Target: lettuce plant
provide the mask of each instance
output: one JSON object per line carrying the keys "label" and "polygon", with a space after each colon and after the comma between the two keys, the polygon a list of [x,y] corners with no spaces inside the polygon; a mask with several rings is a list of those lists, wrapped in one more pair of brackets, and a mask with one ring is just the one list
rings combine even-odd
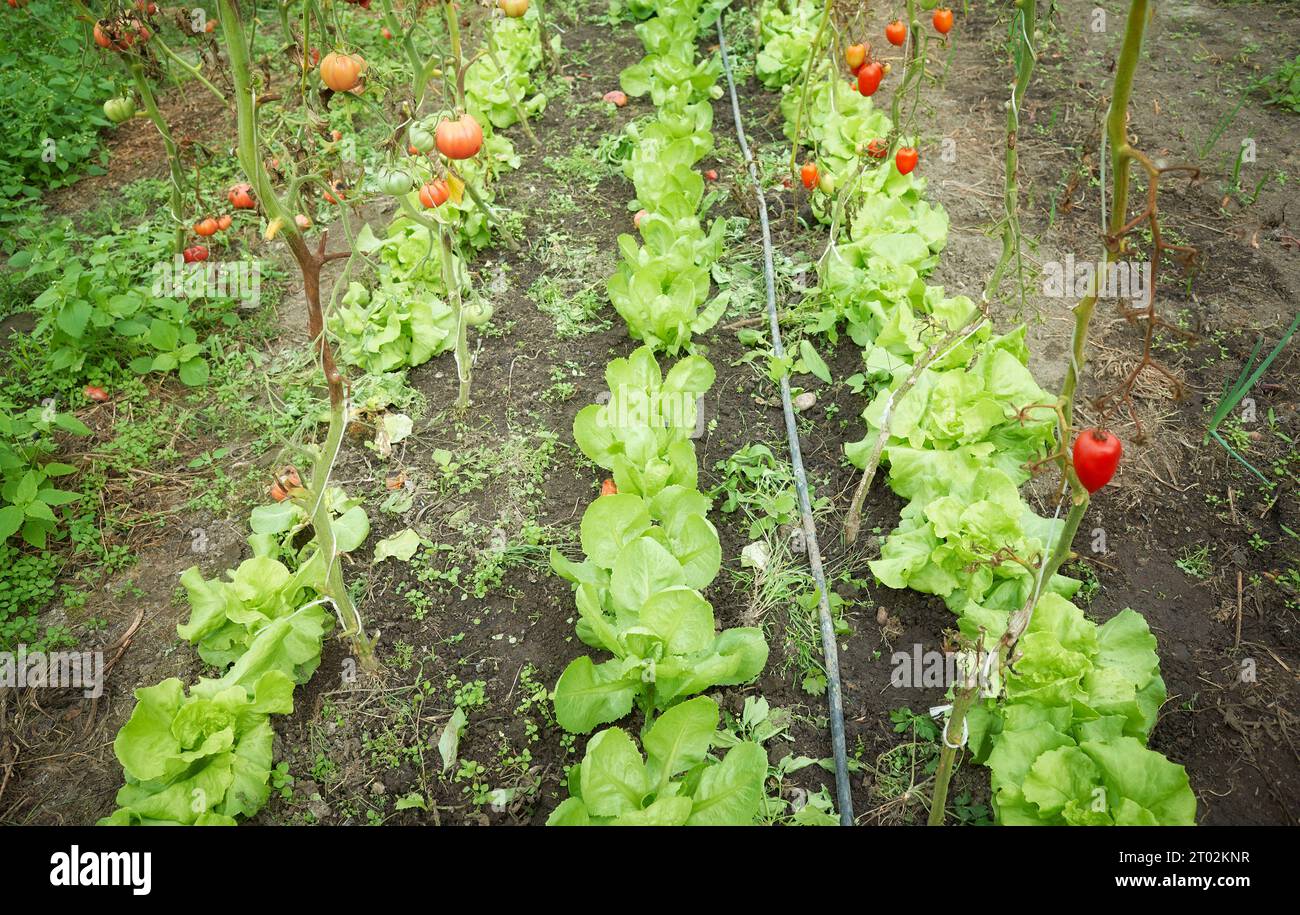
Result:
{"label": "lettuce plant", "polygon": [[348,364],[358,366],[373,375],[419,365],[454,346],[456,339],[456,314],[445,299],[434,294],[425,283],[398,283],[377,286],[373,291],[353,281],[330,323],[339,339],[339,358]]}
{"label": "lettuce plant", "polygon": [[764,86],[770,89],[779,89],[794,82],[804,72],[813,41],[821,23],[822,11],[820,6],[812,0],[789,0],[789,11],[783,10],[781,0],[764,0],[760,6],[760,47],[755,57],[755,75]]}
{"label": "lettuce plant", "polygon": [[[489,123],[497,129],[508,128],[517,122],[520,108],[529,118],[538,114],[545,108],[547,97],[540,92],[528,97],[535,85],[529,73],[542,63],[542,50],[536,11],[530,10],[524,17],[491,20],[486,41],[491,43],[493,54],[479,58],[467,68],[465,80],[465,94],[468,108],[480,123]],[[506,68],[506,74],[497,69],[497,62]]]}
{"label": "lettuce plant", "polygon": [[1144,746],[1167,694],[1155,650],[1156,641],[1142,616],[1128,608],[1100,626],[1086,619],[1076,605],[1053,593],[1043,595],[1020,645],[1025,655],[1005,681],[1006,701],[1000,705],[990,701],[974,709],[970,719],[973,750],[989,766],[1000,823],[1011,825],[1195,825],[1196,802],[1183,767]]}
{"label": "lettuce plant", "polygon": [[266,671],[250,689],[238,684],[201,690],[197,687],[187,695],[180,680],[172,677],[157,685],[136,690],[137,707],[114,741],[114,750],[126,774],[126,785],[117,792],[118,809],[98,825],[235,825],[237,817],[254,815],[269,799],[273,736],[269,715],[291,713],[293,681],[282,672]]}
{"label": "lettuce plant", "polygon": [[614,656],[601,664],[581,656],[566,668],[555,688],[556,719],[570,731],[588,732],[599,725],[624,717],[638,704],[648,720],[681,699],[714,686],[749,682],[763,669],[769,651],[759,629],[739,628],[716,633],[712,607],[699,592],[711,582],[720,568],[721,548],[717,532],[706,516],[712,502],[696,489],[697,464],[690,436],[695,424],[698,398],[713,384],[714,368],[700,356],[686,357],[663,377],[650,347],[641,347],[630,358],[613,360],[605,372],[612,396],[608,403],[588,406],[575,417],[574,438],[586,456],[612,472],[619,493],[599,498],[586,509],[579,531],[584,560],[574,563],[553,550],[552,564],[557,573],[573,583],[579,616],[577,631],[583,642]]}
{"label": "lettuce plant", "polygon": [[[253,557],[241,563],[237,569],[228,573],[230,580],[205,580],[196,566],[188,569],[180,576],[192,609],[189,622],[177,627],[179,636],[194,645],[205,662],[220,669],[227,667],[245,652],[259,631],[274,620],[293,614],[302,603],[316,596],[302,583],[301,574],[295,576],[281,562],[265,557]],[[319,605],[312,608],[312,624],[323,634],[331,624],[332,618],[328,608]],[[295,672],[295,680],[302,683],[308,678],[313,668]]]}
{"label": "lettuce plant", "polygon": [[643,345],[626,358],[613,359],[605,370],[610,397],[608,403],[588,405],[576,415],[573,427],[575,442],[588,458],[611,473],[620,493],[629,493],[652,499],[667,486],[676,485],[693,491],[696,487],[697,463],[691,436],[697,422],[699,398],[711,387],[716,374],[711,364],[700,355],[681,358],[664,377],[651,347]]}
{"label": "lettuce plant", "polygon": [[643,735],[644,757],[632,737],[620,728],[604,729],[589,740],[582,762],[570,769],[568,780],[570,796],[549,816],[548,825],[571,826],[615,825],[619,826],[752,825],[763,804],[768,764],[766,751],[755,741],[736,741],[720,759],[709,754],[717,733],[719,709],[708,697],[697,697],[669,709]]}
{"label": "lettuce plant", "polygon": [[656,120],[627,128],[635,147],[623,168],[637,191],[631,207],[645,210],[639,226],[646,245],[639,248],[630,234],[618,239],[624,260],[607,285],[612,304],[627,323],[632,337],[673,355],[689,345],[692,336],[710,329],[725,311],[727,300],[718,296],[709,303],[710,270],[720,255],[725,222],[718,220],[706,234],[700,220],[713,198],[705,198],[704,180],[693,166],[713,149],[712,112],[707,100],[717,90],[718,62],[695,63],[694,39],[701,22],[717,14],[713,5],[702,11],[699,3],[660,3],[659,16],[636,27],[648,52],[644,61],[625,70],[620,78],[625,90],[634,96],[649,92],[658,109]]}

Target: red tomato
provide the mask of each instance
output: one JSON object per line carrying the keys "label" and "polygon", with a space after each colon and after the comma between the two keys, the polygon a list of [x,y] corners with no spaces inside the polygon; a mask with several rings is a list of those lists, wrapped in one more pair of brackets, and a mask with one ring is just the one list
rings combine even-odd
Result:
{"label": "red tomato", "polygon": [[208,217],[195,224],[194,229],[195,233],[202,237],[208,237],[215,234],[219,229],[219,225],[216,219]]}
{"label": "red tomato", "polygon": [[83,390],[85,396],[93,401],[103,403],[110,399],[109,394],[102,388],[88,384]]}
{"label": "red tomato", "polygon": [[917,149],[910,147],[902,147],[897,152],[895,158],[895,163],[899,173],[905,175],[911,172],[916,166],[918,162],[919,156]]}
{"label": "red tomato", "polygon": [[818,184],[819,174],[816,164],[812,162],[805,162],[800,171],[800,175],[801,181],[806,189],[811,189]]}
{"label": "red tomato", "polygon": [[252,193],[251,185],[245,183],[241,183],[233,186],[228,193],[228,199],[232,206],[237,209],[254,209],[256,205]]}
{"label": "red tomato", "polygon": [[877,91],[884,74],[881,64],[875,60],[864,64],[858,72],[858,91],[865,96],[871,96]]}
{"label": "red tomato", "polygon": [[607,478],[602,483],[600,496],[604,496],[617,494],[618,490],[613,480]]}
{"label": "red tomato", "polygon": [[186,248],[183,252],[182,256],[185,263],[192,263],[206,261],[209,256],[208,249],[202,245],[195,245]]}
{"label": "red tomato", "polygon": [[1093,428],[1088,428],[1080,432],[1073,446],[1073,465],[1080,482],[1091,494],[1103,487],[1113,478],[1122,455],[1122,445],[1118,437],[1106,431]]}
{"label": "red tomato", "polygon": [[420,203],[427,208],[437,207],[444,203],[449,197],[449,188],[446,181],[442,179],[437,179],[422,186],[419,195]]}
{"label": "red tomato", "polygon": [[950,31],[953,25],[953,13],[951,9],[944,7],[940,7],[935,10],[932,17],[932,23],[934,28],[941,34],[947,35]]}
{"label": "red tomato", "polygon": [[877,138],[869,141],[866,148],[867,154],[873,158],[878,159],[884,159],[887,155],[888,151],[888,147],[883,140]]}
{"label": "red tomato", "polygon": [[483,130],[472,115],[464,113],[455,121],[447,119],[440,121],[435,130],[436,145],[440,153],[450,159],[461,160],[471,158],[480,151],[483,141]]}
{"label": "red tomato", "polygon": [[888,41],[895,46],[902,46],[906,40],[907,32],[907,27],[902,20],[896,19],[885,26],[885,34]]}

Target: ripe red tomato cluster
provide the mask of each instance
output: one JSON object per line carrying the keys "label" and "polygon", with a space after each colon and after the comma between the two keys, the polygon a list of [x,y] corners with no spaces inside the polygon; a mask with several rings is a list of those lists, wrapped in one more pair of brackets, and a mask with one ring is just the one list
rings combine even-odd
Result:
{"label": "ripe red tomato cluster", "polygon": [[106,19],[95,22],[92,33],[95,44],[101,48],[123,52],[133,47],[137,39],[142,42],[146,42],[152,37],[152,33],[142,21],[133,16],[123,16],[115,21]]}
{"label": "ripe red tomato cluster", "polygon": [[233,219],[228,213],[215,217],[209,216],[196,223],[193,228],[196,234],[202,237],[210,237],[218,232],[228,230],[232,224]]}

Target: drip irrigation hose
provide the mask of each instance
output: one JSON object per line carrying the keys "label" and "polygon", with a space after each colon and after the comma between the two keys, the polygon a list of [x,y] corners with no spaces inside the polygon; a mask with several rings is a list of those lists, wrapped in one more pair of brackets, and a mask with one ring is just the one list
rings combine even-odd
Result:
{"label": "drip irrigation hose", "polygon": [[[819,596],[819,623],[827,680],[827,693],[838,806],[841,826],[851,826],[854,822],[847,764],[841,688],[836,637],[828,601],[828,594],[803,463],[787,374],[781,378],[780,383],[786,430],[809,562]],[[779,360],[784,354],[776,303],[772,246],[766,203],[753,157],[746,140],[723,28],[722,14],[717,21],[718,42],[729,91],[738,141],[755,189],[763,238],[764,269],[767,305],[774,353]]]}

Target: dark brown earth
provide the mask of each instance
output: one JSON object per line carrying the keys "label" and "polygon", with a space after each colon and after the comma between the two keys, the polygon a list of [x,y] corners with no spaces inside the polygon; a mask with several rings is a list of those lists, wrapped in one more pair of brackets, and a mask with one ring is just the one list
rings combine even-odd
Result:
{"label": "dark brown earth", "polygon": [[[630,184],[618,174],[602,174],[594,185],[547,166],[652,110],[646,99],[613,113],[598,100],[641,49],[630,26],[596,23],[593,2],[582,21],[566,22],[563,73],[573,84],[534,125],[542,151],[512,130],[524,165],[501,180],[497,201],[525,216],[520,250],[488,250],[473,263],[480,283],[506,277],[493,326],[477,353],[472,410],[455,415],[455,370],[448,355],[413,370],[409,379],[430,407],[387,462],[353,439],[336,477],[371,508],[372,535],[346,568],[369,628],[380,633],[381,681],[346,682],[347,645],[331,641],[316,677],[297,692],[297,712],[277,725],[277,753],[297,781],[259,817],[260,822],[540,823],[563,796],[564,767],[581,756],[583,740],[565,739],[527,683],[549,687],[578,652],[569,586],[546,568],[547,549],[576,550],[576,525],[601,476],[572,445],[572,416],[603,391],[603,366],[634,347],[603,294],[603,279],[615,268],[617,234],[630,230]],[[1200,269],[1189,284],[1171,267],[1157,300],[1164,315],[1197,335],[1190,342],[1164,334],[1155,354],[1182,382],[1182,398],[1147,375],[1134,401],[1144,437],[1124,411],[1110,420],[1125,442],[1126,460],[1115,483],[1097,496],[1086,527],[1104,529],[1109,547],[1073,567],[1099,585],[1086,610],[1100,622],[1129,605],[1143,613],[1156,631],[1169,697],[1151,744],[1187,767],[1203,824],[1294,824],[1298,805],[1296,590],[1271,578],[1297,566],[1296,448],[1266,426],[1270,409],[1281,435],[1300,437],[1296,397],[1300,360],[1293,342],[1254,389],[1258,424],[1242,424],[1249,460],[1279,482],[1269,495],[1218,444],[1202,445],[1207,416],[1262,334],[1272,346],[1291,319],[1300,285],[1290,187],[1272,178],[1251,205],[1221,204],[1232,152],[1242,136],[1254,137],[1260,154],[1251,174],[1299,173],[1297,117],[1253,94],[1205,158],[1199,152],[1243,84],[1300,52],[1292,4],[1162,3],[1137,83],[1131,129],[1144,150],[1205,169],[1202,182],[1171,179],[1161,195],[1162,225],[1201,249]],[[860,438],[862,396],[800,378],[819,398],[801,417],[803,456],[818,495],[832,500],[818,527],[849,632],[839,642],[856,812],[860,823],[922,821],[933,742],[897,733],[890,712],[905,706],[918,713],[942,701],[942,691],[890,688],[891,651],[938,647],[953,618],[936,599],[876,587],[865,566],[896,521],[901,503],[879,485],[867,500],[863,542],[846,552],[837,537],[856,479],[842,458],[843,443]],[[145,596],[135,601],[104,597],[94,611],[111,619],[101,643],[113,645],[143,608],[143,623],[110,676],[108,696],[87,712],[71,700],[25,711],[20,753],[0,793],[1,822],[86,822],[109,812],[120,777],[110,740],[130,712],[132,690],[171,675],[193,680],[202,664],[173,634],[185,608],[172,599],[178,573],[192,562],[189,528],[220,531],[200,567],[211,577],[242,559],[245,507],[232,505],[229,518],[184,518],[142,537],[140,566],[129,573]],[[1108,32],[1088,31],[1093,2],[1062,2],[1029,93],[1021,134],[1023,222],[1032,274],[1024,311],[1004,284],[998,326],[1029,320],[1040,384],[1059,385],[1073,302],[1038,295],[1037,265],[1064,255],[1098,256],[1097,141],[1123,16],[1112,2]],[[952,220],[949,245],[932,281],[977,296],[998,254],[1006,62],[1002,14],[979,6],[958,22],[945,85],[927,88],[922,119],[922,172]],[[763,621],[773,653],[759,682],[718,696],[733,714],[749,694],[794,712],[789,742],[773,741],[770,755],[830,756],[823,697],[802,690],[795,634],[807,616],[789,601],[760,608],[738,561],[749,534],[741,516],[716,513],[725,567],[708,592],[721,626]],[[710,428],[697,443],[702,488],[719,482],[714,465],[751,442],[785,453],[779,399],[728,325],[756,315],[762,300],[750,297],[702,341],[719,374],[706,405]],[[561,340],[529,292],[539,278],[594,275],[608,328]],[[1084,394],[1091,399],[1111,389],[1141,355],[1141,333],[1102,305]],[[141,126],[114,141],[110,173],[52,201],[62,213],[139,176],[158,176],[156,138]],[[716,167],[727,194],[716,213],[754,218],[752,191],[742,177],[728,103],[715,103]],[[792,257],[819,254],[826,230],[796,224],[799,199],[779,187],[769,193],[777,251]],[[436,746],[458,689],[481,679],[483,703],[471,705],[458,756],[483,771],[444,774]],[[775,97],[750,83],[740,93],[751,144],[781,161],[784,143]],[[546,534],[479,597],[473,596],[469,567],[491,562],[493,537],[513,538],[530,521]],[[369,562],[374,542],[407,526],[452,549],[408,564]],[[400,474],[412,487],[413,507],[399,517],[374,510]],[[836,382],[856,372],[859,355],[849,342],[827,356]],[[967,765],[954,791],[987,800],[987,774]],[[752,268],[759,264],[757,224],[751,221],[732,254]],[[785,795],[831,783],[813,766],[786,778]],[[432,455],[440,447],[471,466],[450,482]],[[420,791],[429,810],[395,811],[394,798]],[[455,563],[463,566],[460,586],[431,580]],[[932,154],[943,137],[956,140],[954,163]],[[574,386],[569,396],[543,397],[559,379]],[[219,137],[221,127],[198,118],[193,131]],[[406,594],[415,588],[430,598],[422,614]],[[295,322],[287,321],[284,347],[301,338]],[[513,797],[487,799],[486,789],[514,789]],[[782,308],[798,299],[782,278]],[[166,103],[184,119],[187,104],[173,96]],[[1254,669],[1256,682],[1239,682],[1243,664]],[[739,18],[728,31],[743,46]],[[1186,558],[1208,546],[1203,564]]]}

